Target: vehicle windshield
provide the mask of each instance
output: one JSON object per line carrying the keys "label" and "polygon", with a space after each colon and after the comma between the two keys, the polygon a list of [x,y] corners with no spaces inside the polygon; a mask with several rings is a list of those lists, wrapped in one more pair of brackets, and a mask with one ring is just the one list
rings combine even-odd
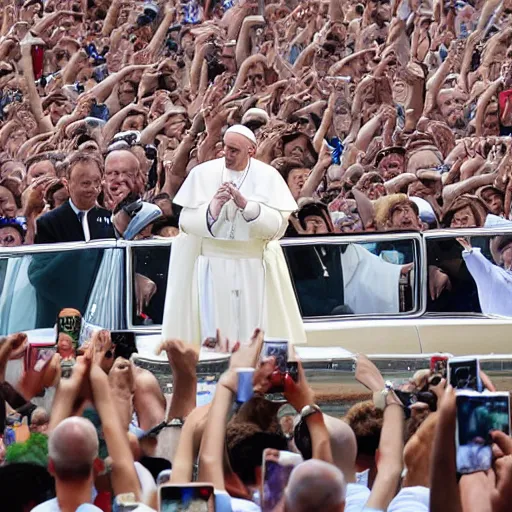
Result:
{"label": "vehicle windshield", "polygon": [[0,256],[0,334],[4,335],[16,332],[42,328],[53,328],[59,311],[64,308],[75,308],[85,315],[90,296],[106,249],[100,248],[85,249],[49,252],[34,254],[21,253],[17,255]]}
{"label": "vehicle windshield", "polygon": [[430,237],[426,239],[428,272],[427,289],[427,312],[438,314],[479,314],[505,316],[512,316],[512,305],[507,292],[512,286],[512,235],[480,235],[463,238]]}
{"label": "vehicle windshield", "polygon": [[413,240],[390,240],[381,242],[296,245],[287,245],[283,247],[295,289],[301,313],[304,318],[345,315],[385,315],[410,314],[419,308],[417,278],[417,251]]}

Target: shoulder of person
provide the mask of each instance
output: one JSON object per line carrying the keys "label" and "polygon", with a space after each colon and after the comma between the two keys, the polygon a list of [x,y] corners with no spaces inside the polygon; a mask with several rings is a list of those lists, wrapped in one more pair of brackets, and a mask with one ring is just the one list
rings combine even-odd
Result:
{"label": "shoulder of person", "polygon": [[67,201],[58,207],[45,213],[38,218],[37,222],[43,221],[41,222],[51,221],[55,219],[64,215],[68,215],[71,210],[72,213],[72,209],[68,201]]}
{"label": "shoulder of person", "polygon": [[59,509],[57,498],[53,498],[38,505],[34,508],[31,510],[34,512],[60,512],[60,507]]}
{"label": "shoulder of person", "polygon": [[271,178],[276,176],[276,175],[280,177],[282,180],[282,176],[276,168],[262,161],[261,161],[254,158],[252,160],[254,166],[257,170],[260,175],[260,173],[266,176]]}
{"label": "shoulder of person", "polygon": [[201,174],[204,172],[211,172],[214,167],[217,167],[218,169],[222,169],[222,162],[223,158],[217,158],[219,159],[210,160],[197,165],[190,170],[189,176],[194,175]]}

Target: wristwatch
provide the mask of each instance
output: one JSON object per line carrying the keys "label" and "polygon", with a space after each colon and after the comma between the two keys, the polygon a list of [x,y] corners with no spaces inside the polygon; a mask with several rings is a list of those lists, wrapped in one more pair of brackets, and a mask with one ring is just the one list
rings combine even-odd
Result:
{"label": "wristwatch", "polygon": [[303,407],[300,413],[301,420],[303,420],[312,415],[316,413],[321,413],[321,410],[319,406],[315,404],[310,404],[312,405],[307,405]]}
{"label": "wristwatch", "polygon": [[386,381],[385,386],[382,390],[373,393],[373,401],[376,409],[380,410],[384,410],[387,404],[386,401],[388,394],[394,390],[392,381]]}
{"label": "wristwatch", "polygon": [[180,418],[173,418],[172,420],[168,422],[165,426],[168,427],[176,427],[180,428],[183,427],[184,423],[184,419]]}

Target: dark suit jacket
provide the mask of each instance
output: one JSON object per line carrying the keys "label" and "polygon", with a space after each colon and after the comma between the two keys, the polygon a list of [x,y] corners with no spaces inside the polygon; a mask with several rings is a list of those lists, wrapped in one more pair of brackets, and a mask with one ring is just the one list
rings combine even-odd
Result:
{"label": "dark suit jacket", "polygon": [[[85,241],[82,225],[80,223],[77,216],[68,201],[64,204],[40,217],[37,221],[37,231],[35,242],[39,244],[46,243]],[[115,238],[114,230],[111,221],[111,212],[103,208],[98,207],[94,207],[88,214],[87,218],[89,226],[91,240]]]}

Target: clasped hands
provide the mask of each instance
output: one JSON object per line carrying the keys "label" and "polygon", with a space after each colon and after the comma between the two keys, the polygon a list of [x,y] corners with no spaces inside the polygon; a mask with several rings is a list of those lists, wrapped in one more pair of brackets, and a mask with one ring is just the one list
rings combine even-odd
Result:
{"label": "clasped hands", "polygon": [[237,207],[244,210],[247,204],[247,200],[233,184],[229,182],[226,182],[221,185],[210,203],[209,210],[210,208],[210,213],[215,221],[219,217],[221,210],[225,203],[232,199]]}

